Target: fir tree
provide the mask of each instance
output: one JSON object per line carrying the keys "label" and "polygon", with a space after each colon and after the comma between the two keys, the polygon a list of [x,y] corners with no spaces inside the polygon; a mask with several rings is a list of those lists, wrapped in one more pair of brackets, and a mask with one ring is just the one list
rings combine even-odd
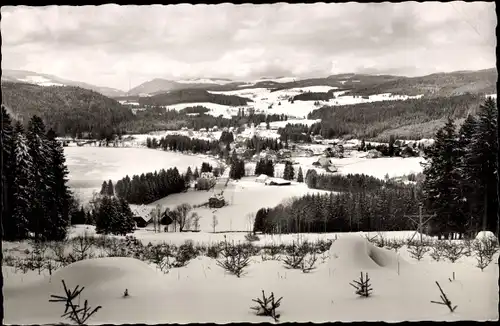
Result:
{"label": "fir tree", "polygon": [[14,140],[13,135],[13,130],[11,118],[3,104],[1,107],[1,132],[0,137],[1,148],[0,152],[1,172],[1,181],[2,201],[1,205],[2,227],[2,235],[5,239],[9,238],[10,234],[14,234],[14,224],[11,224],[12,210],[11,204],[13,201],[13,192],[12,188],[14,184],[12,179],[14,175],[13,168],[13,157],[12,155],[14,151],[13,144]]}
{"label": "fir tree", "polygon": [[198,170],[198,167],[196,167],[194,172],[193,175],[193,176],[195,180],[199,178],[200,176],[200,174]]}
{"label": "fir tree", "polygon": [[301,167],[299,167],[299,169],[297,177],[297,182],[301,182],[300,183],[304,182],[303,172]]}
{"label": "fir tree", "polygon": [[437,132],[433,146],[426,152],[426,158],[428,161],[424,169],[425,178],[424,187],[424,191],[427,207],[438,216],[433,220],[434,227],[440,234],[440,236],[453,231],[459,231],[460,225],[464,223],[464,218],[458,202],[461,198],[460,191],[460,177],[458,173],[459,161],[458,141],[456,135],[453,120],[449,119],[444,127]]}
{"label": "fir tree", "polygon": [[291,162],[288,161],[285,163],[284,174],[283,178],[286,180],[293,180],[294,176],[294,170],[293,166]]}
{"label": "fir tree", "polygon": [[185,177],[185,182],[189,184],[193,179],[193,173],[191,169],[191,167],[188,167],[184,177]]}
{"label": "fir tree", "polygon": [[112,180],[108,180],[107,189],[107,195],[110,196],[114,196],[114,186]]}
{"label": "fir tree", "polygon": [[28,218],[30,214],[31,204],[31,197],[33,193],[33,189],[31,183],[32,178],[30,174],[32,171],[32,164],[27,145],[27,141],[23,131],[22,125],[19,121],[16,125],[14,137],[13,170],[14,175],[12,191],[13,197],[13,202],[11,203],[13,211],[11,217],[7,216],[3,218],[8,218],[12,221],[7,225],[14,227],[9,232],[7,239],[26,239],[28,235],[28,231],[29,223]]}
{"label": "fir tree", "polygon": [[49,174],[49,168],[51,164],[50,160],[51,156],[47,147],[45,132],[45,126],[41,118],[37,116],[33,116],[29,122],[27,136],[29,152],[32,159],[32,170],[30,174],[32,177],[34,193],[32,197],[32,202],[30,216],[30,230],[35,234],[35,239],[40,240],[46,233],[49,227],[48,223],[50,220],[48,217],[48,211],[45,206],[45,202],[51,202],[53,194],[50,193],[50,187],[48,178]]}
{"label": "fir tree", "polygon": [[52,240],[61,240],[65,238],[70,221],[71,193],[67,185],[67,181],[68,171],[65,162],[65,158],[62,146],[56,139],[54,131],[51,129],[47,134],[47,142],[48,152],[50,156],[50,165],[48,171],[47,179],[49,183],[49,194],[51,194],[50,199],[46,201],[51,207],[49,214],[50,218],[50,225],[47,237]]}
{"label": "fir tree", "polygon": [[493,232],[497,232],[498,187],[497,189],[498,167],[497,157],[498,149],[498,132],[497,119],[498,111],[496,101],[489,97],[480,107],[477,122],[468,153],[467,158],[468,171],[470,171],[469,179],[471,184],[474,185],[475,201],[480,208],[482,206],[481,218],[482,220],[481,227],[484,230],[488,230]]}
{"label": "fir tree", "polygon": [[105,181],[103,181],[100,192],[100,195],[104,196],[108,194],[107,186],[108,186],[107,182]]}
{"label": "fir tree", "polygon": [[482,203],[479,206],[476,197],[477,180],[474,178],[473,163],[468,161],[472,158],[471,153],[471,146],[477,123],[477,121],[473,115],[468,115],[468,116],[461,127],[458,134],[459,164],[459,168],[461,188],[461,201],[462,213],[468,218],[463,227],[470,232],[477,232],[480,228],[480,214]]}

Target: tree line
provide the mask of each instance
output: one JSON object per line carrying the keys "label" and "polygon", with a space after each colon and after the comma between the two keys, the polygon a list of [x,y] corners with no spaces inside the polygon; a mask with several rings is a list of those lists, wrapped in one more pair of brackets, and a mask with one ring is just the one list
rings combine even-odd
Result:
{"label": "tree line", "polygon": [[158,141],[156,138],[147,137],[146,142],[147,147],[152,149],[161,148],[164,150],[176,151],[181,152],[190,152],[198,154],[199,153],[205,154],[209,152],[215,155],[219,154],[220,148],[218,141],[211,141],[195,138],[191,138],[186,136],[180,135],[167,135],[163,137]]}
{"label": "tree line", "polygon": [[65,238],[70,221],[70,215],[74,207],[72,194],[67,185],[67,179],[68,171],[62,146],[56,139],[56,134],[51,128],[46,132],[46,127],[42,119],[35,115],[29,120],[27,129],[18,121],[14,124],[5,107],[2,104],[2,128],[1,132],[2,146],[1,154],[2,172],[2,220],[3,240],[18,240],[33,238],[38,241],[53,240],[61,240]]}
{"label": "tree line", "polygon": [[[273,208],[263,208],[258,211],[254,223],[254,232],[261,232],[270,234],[287,233],[355,232],[412,230],[415,226],[404,216],[418,213],[418,196],[414,195],[420,191],[415,185],[400,185],[390,188],[378,188],[355,192],[347,192],[324,194],[308,194],[298,198],[290,199],[287,203],[281,204]],[[322,178],[323,174],[317,177]]]}
{"label": "tree line", "polygon": [[483,229],[498,234],[498,170],[497,154],[498,150],[498,127],[497,122],[498,110],[496,101],[489,97],[481,106],[477,115],[469,115],[458,131],[453,119],[449,118],[446,124],[434,135],[435,143],[424,151],[427,162],[424,169],[425,180],[424,184],[425,204],[429,211],[435,214],[436,218],[432,221],[434,228],[445,234],[451,232],[472,235]]}

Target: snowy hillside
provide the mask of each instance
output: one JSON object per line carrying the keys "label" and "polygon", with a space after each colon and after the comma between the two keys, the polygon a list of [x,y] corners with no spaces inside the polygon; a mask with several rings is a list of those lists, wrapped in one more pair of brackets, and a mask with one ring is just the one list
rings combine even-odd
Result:
{"label": "snowy hillside", "polygon": [[33,84],[41,86],[75,86],[95,91],[109,97],[123,96],[125,93],[122,91],[114,88],[97,86],[82,82],[76,81],[68,80],[52,75],[20,70],[10,70],[6,69],[2,71],[2,80],[14,82],[19,82]]}

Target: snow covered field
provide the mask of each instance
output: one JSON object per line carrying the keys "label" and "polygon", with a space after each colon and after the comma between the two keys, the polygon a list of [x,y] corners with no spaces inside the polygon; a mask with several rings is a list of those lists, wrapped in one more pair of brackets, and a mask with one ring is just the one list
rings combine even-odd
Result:
{"label": "snow covered field", "polygon": [[64,151],[69,172],[69,185],[72,189],[80,198],[84,203],[91,198],[93,191],[99,191],[103,181],[111,179],[114,182],[128,175],[147,173],[162,169],[177,167],[180,173],[184,173],[188,166],[195,167],[201,166],[202,162],[216,163],[215,159],[205,156],[197,156],[144,148],[122,148],[82,146],[84,147],[64,147]]}
{"label": "snow covered field", "polygon": [[364,103],[379,101],[402,100],[422,97],[418,96],[393,95],[389,93],[383,94],[375,94],[365,98],[358,96],[345,95],[346,91],[340,91],[334,92],[336,98],[329,101],[318,101],[319,105],[314,105],[314,101],[301,101],[297,100],[291,103],[287,100],[295,96],[307,92],[319,92],[323,93],[338,88],[329,86],[312,86],[306,87],[285,89],[272,92],[267,88],[242,89],[230,91],[208,91],[214,94],[234,95],[251,99],[254,102],[250,102],[245,106],[229,106],[203,102],[178,104],[166,106],[170,109],[181,110],[187,107],[198,106],[204,106],[210,110],[209,114],[216,116],[222,115],[227,118],[238,114],[238,108],[254,108],[256,112],[261,112],[269,114],[285,114],[291,117],[301,118],[305,118],[307,114],[324,105],[332,105],[330,106]]}
{"label": "snow covered field", "polygon": [[[444,260],[435,262],[427,254],[420,262],[411,257],[405,245],[398,251],[375,247],[357,234],[339,234],[329,250],[318,256],[315,269],[307,273],[294,269],[287,269],[281,260],[264,260],[259,256],[252,256],[244,274],[239,278],[224,271],[213,258],[198,256],[183,267],[171,269],[166,275],[152,264],[134,258],[114,257],[87,259],[60,268],[50,276],[43,272],[29,271],[25,274],[8,266],[1,266],[4,277],[4,320],[6,324],[54,324],[63,321],[64,304],[48,302],[51,294],[63,295],[62,279],[71,290],[78,285],[85,287],[80,300],[88,300],[91,307],[101,305],[102,309],[89,319],[88,324],[152,323],[229,322],[273,322],[270,317],[257,316],[250,308],[256,305],[252,300],[262,296],[262,289],[267,294],[274,292],[276,298],[284,297],[279,308],[280,322],[375,321],[395,322],[402,321],[448,321],[469,320],[482,321],[498,319],[498,276],[497,253],[493,262],[481,272],[475,265],[475,256],[463,257],[454,263]],[[369,298],[359,297],[349,283],[359,279],[360,272],[368,273],[373,293]],[[439,300],[440,292],[434,281],[439,283],[448,298],[457,309],[452,313],[446,306],[430,303]],[[123,297],[126,288],[129,296]]]}

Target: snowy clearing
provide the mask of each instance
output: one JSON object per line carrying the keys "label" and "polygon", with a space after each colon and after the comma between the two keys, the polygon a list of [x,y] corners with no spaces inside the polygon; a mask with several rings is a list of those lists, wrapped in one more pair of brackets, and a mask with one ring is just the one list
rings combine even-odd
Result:
{"label": "snowy clearing", "polygon": [[102,147],[85,146],[81,147],[64,147],[64,151],[69,172],[69,185],[78,196],[82,202],[86,202],[91,198],[93,191],[99,191],[103,181],[111,179],[114,183],[128,174],[131,178],[132,175],[153,172],[156,170],[178,167],[180,173],[184,173],[188,166],[195,167],[201,166],[202,162],[207,162],[211,164],[216,164],[216,160],[207,156],[197,155],[197,156],[144,148],[124,148]]}
{"label": "snowy clearing", "polygon": [[[49,276],[44,272],[40,275],[35,271],[29,271],[25,274],[9,266],[2,266],[4,278],[4,307],[6,324],[54,324],[63,321],[60,316],[64,311],[64,304],[48,302],[50,294],[62,294],[62,279],[71,290],[78,285],[85,286],[81,300],[88,300],[91,307],[103,306],[87,323],[92,325],[101,324],[137,323],[244,322],[272,322],[271,317],[257,316],[251,308],[256,304],[251,300],[262,296],[262,289],[267,294],[274,292],[276,298],[283,297],[281,306],[276,310],[280,315],[280,322],[377,321],[391,322],[432,320],[437,321],[475,320],[482,321],[498,319],[498,267],[493,263],[482,271],[475,266],[475,257],[463,257],[456,262],[434,261],[428,255],[418,262],[410,256],[406,246],[397,251],[376,247],[356,234],[340,234],[328,250],[319,256],[314,270],[304,274],[301,270],[286,269],[282,261],[264,260],[259,256],[250,257],[250,264],[240,278],[227,272],[217,264],[215,259],[204,256],[195,257],[184,267],[170,269],[166,275],[151,263],[128,257],[113,257],[86,259],[60,268]],[[368,273],[373,294],[366,298],[359,297],[349,283],[359,279],[360,272]],[[430,303],[439,300],[440,294],[436,280],[457,310],[450,312],[446,306]],[[129,295],[124,297],[125,289]]]}

